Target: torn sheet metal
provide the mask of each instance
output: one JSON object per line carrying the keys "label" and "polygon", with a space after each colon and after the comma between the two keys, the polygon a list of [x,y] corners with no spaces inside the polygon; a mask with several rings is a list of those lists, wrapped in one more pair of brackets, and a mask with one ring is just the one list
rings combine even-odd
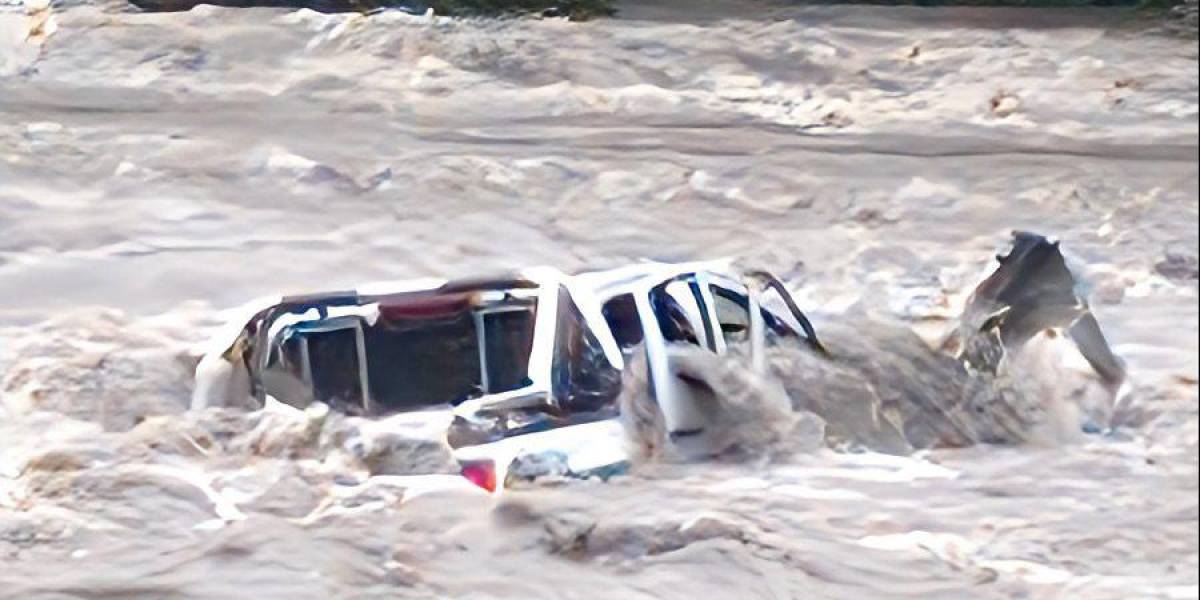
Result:
{"label": "torn sheet metal", "polygon": [[1060,332],[1073,341],[1080,353],[1108,386],[1116,388],[1125,380],[1125,366],[1112,350],[1087,302],[1082,277],[1072,269],[1057,240],[1029,232],[1014,231],[1009,251],[997,255],[998,266],[973,292],[961,317],[958,335],[959,356],[975,369],[995,374],[1006,357],[1046,330]]}

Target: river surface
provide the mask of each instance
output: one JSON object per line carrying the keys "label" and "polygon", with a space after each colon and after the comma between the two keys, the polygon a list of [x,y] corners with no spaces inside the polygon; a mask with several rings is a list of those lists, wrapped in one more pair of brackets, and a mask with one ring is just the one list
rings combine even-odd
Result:
{"label": "river surface", "polygon": [[[757,2],[630,2],[617,18],[576,24],[560,20],[456,20],[389,12],[368,16],[202,6],[184,13],[137,14],[113,5],[74,3],[51,10],[0,0],[0,597],[7,598],[1078,598],[1196,598],[1198,557],[1197,52],[1196,40],[1160,35],[1114,12],[962,8],[789,7]],[[362,478],[291,416],[218,410],[186,415],[196,348],[242,302],[267,294],[348,288],[365,281],[461,276],[541,263],[572,271],[638,260],[734,257],[779,272],[820,326],[859,308],[907,323],[930,340],[949,322],[1012,228],[1054,235],[1089,269],[1092,305],[1116,350],[1128,362],[1137,424],[1060,443],[941,450],[900,457],[824,450],[737,464],[646,465],[624,478],[512,489],[500,498],[454,489],[415,495],[400,478]]]}

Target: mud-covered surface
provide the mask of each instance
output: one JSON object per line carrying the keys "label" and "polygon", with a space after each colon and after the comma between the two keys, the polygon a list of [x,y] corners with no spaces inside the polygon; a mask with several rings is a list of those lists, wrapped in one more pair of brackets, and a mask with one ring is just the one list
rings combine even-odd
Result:
{"label": "mud-covered surface", "polygon": [[[617,19],[589,22],[456,20],[201,7],[181,14],[137,14],[84,4],[48,10],[0,2],[0,596],[18,598],[438,597],[491,598],[1197,597],[1197,50],[1195,41],[1146,33],[1103,12],[831,7],[800,9],[716,2],[628,5]],[[642,257],[674,259],[734,256],[783,275],[819,330],[864,325],[863,314],[909,324],[921,339],[938,340],[997,247],[1014,227],[1052,234],[1090,270],[1092,307],[1127,369],[1139,416],[1008,447],[987,445],[904,456],[805,449],[736,462],[645,465],[614,481],[525,487],[496,500],[467,487],[415,494],[391,473],[414,466],[389,460],[415,447],[435,472],[446,466],[420,435],[389,437],[322,412],[212,410],[186,415],[194,351],[233,306],[264,294],[350,287],[367,280],[462,276],[539,263],[571,270],[618,265]],[[923,370],[904,391],[917,397],[940,389]],[[1049,384],[1040,400],[1051,409],[1065,399]],[[870,368],[871,350],[844,346]],[[902,370],[876,367],[879,379]]]}

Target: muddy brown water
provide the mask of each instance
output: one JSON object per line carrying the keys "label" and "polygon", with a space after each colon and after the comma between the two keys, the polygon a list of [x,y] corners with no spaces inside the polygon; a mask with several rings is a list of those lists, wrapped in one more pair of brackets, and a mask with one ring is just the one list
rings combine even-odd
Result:
{"label": "muddy brown water", "polygon": [[[1197,52],[1194,40],[1153,35],[1097,11],[814,7],[708,2],[629,5],[619,18],[591,22],[456,20],[201,7],[185,13],[139,14],[84,4],[44,12],[0,4],[0,595],[9,598],[729,598],[966,597],[1193,598],[1197,596]],[[362,475],[322,448],[303,425],[277,416],[218,411],[185,416],[190,353],[238,303],[266,294],[349,287],[364,281],[468,275],[539,263],[576,271],[637,260],[736,257],[782,274],[820,328],[860,309],[906,323],[931,340],[946,325],[998,246],[1015,227],[1054,235],[1090,268],[1092,304],[1153,418],[1143,426],[1053,443],[921,452],[908,456],[820,451],[732,464],[650,465],[609,483],[581,482],[514,490],[498,500],[471,493],[437,492],[404,501],[403,481]]]}

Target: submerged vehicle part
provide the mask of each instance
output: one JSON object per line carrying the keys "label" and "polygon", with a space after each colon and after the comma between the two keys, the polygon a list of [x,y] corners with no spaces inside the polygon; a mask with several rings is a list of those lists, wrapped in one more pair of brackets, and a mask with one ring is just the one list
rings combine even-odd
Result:
{"label": "submerged vehicle part", "polygon": [[707,391],[680,375],[672,365],[670,346],[680,344],[698,347],[721,356],[735,350],[751,355],[756,372],[765,372],[765,348],[769,345],[788,343],[803,346],[821,347],[810,323],[783,285],[770,285],[771,278],[736,272],[721,264],[705,263],[690,265],[654,265],[649,271],[645,265],[577,276],[583,286],[601,298],[605,318],[627,359],[637,351],[646,357],[648,387],[671,442],[685,455],[701,454],[706,445],[703,435],[707,418],[701,404]]}
{"label": "submerged vehicle part", "polygon": [[1112,351],[1086,301],[1081,279],[1070,267],[1059,246],[1059,242],[1034,233],[1014,230],[1011,250],[996,257],[999,264],[995,271],[977,287],[968,299],[957,334],[959,356],[975,369],[995,374],[1007,355],[1018,350],[1035,336],[1047,330],[1059,330],[1072,340],[1080,353],[1108,386],[1117,388],[1125,379],[1125,365]]}
{"label": "submerged vehicle part", "polygon": [[510,488],[519,483],[545,477],[585,479],[594,477],[604,480],[626,472],[630,464],[623,427],[616,419],[607,419],[572,426],[546,430],[533,435],[516,435],[487,444],[459,447],[454,455],[463,464],[463,475],[485,489]]}

